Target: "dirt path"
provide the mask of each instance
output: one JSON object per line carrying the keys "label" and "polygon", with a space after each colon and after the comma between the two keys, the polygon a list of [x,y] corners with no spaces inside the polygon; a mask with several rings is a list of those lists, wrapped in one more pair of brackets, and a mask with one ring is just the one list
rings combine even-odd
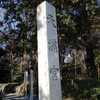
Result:
{"label": "dirt path", "polygon": [[[7,93],[9,94],[2,93],[2,100],[31,100],[29,99],[31,98],[27,97],[14,93]],[[39,100],[37,98],[33,97],[33,100]]]}

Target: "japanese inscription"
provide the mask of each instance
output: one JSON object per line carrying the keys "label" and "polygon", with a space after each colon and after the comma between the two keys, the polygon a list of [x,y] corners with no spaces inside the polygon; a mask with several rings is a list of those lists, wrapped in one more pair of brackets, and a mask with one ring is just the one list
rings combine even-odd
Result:
{"label": "japanese inscription", "polygon": [[52,73],[52,79],[53,81],[57,81],[57,72],[59,69],[54,67],[56,66],[54,64],[52,69],[51,67],[50,69],[50,73]]}
{"label": "japanese inscription", "polygon": [[53,15],[49,14],[48,13],[48,18],[47,16],[48,22],[46,23],[50,23],[51,22],[54,27],[55,29],[56,27],[55,23],[54,25],[55,21],[53,18]]}
{"label": "japanese inscription", "polygon": [[49,39],[49,43],[48,41],[49,45],[49,49],[50,51],[58,53],[57,52],[57,43],[56,39]]}

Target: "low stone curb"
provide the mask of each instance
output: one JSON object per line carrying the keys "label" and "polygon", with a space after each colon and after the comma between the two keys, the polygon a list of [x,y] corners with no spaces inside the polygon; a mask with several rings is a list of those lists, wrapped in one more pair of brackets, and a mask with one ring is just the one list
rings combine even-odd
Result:
{"label": "low stone curb", "polygon": [[[25,87],[23,86],[15,86],[15,88],[14,89],[16,94],[19,94],[24,95],[25,91]],[[5,93],[6,93],[6,90],[5,92],[6,88],[7,85],[0,85],[0,92]]]}

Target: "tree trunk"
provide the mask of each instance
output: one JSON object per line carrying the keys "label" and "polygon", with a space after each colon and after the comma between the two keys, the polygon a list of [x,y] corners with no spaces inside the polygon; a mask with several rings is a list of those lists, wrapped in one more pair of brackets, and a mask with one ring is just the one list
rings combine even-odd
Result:
{"label": "tree trunk", "polygon": [[96,77],[96,67],[94,61],[94,54],[93,50],[92,45],[90,45],[86,47],[87,55],[87,61],[86,59],[87,65],[87,73],[89,76]]}
{"label": "tree trunk", "polygon": [[76,49],[75,51],[75,78],[76,76]]}
{"label": "tree trunk", "polygon": [[20,73],[22,73],[22,70],[23,66],[22,68],[23,64],[22,61],[23,57],[21,57],[20,69]]}
{"label": "tree trunk", "polygon": [[13,61],[13,56],[12,49],[10,55],[10,59],[11,67],[10,65],[11,69],[11,81],[13,84],[13,74],[14,70]]}

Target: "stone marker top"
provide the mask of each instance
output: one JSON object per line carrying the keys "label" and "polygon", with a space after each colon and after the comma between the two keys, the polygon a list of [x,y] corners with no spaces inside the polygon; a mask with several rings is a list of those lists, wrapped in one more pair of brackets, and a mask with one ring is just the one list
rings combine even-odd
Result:
{"label": "stone marker top", "polygon": [[30,72],[33,72],[32,68],[31,70],[30,68]]}
{"label": "stone marker top", "polygon": [[[56,20],[56,14],[55,16],[56,12],[55,7],[54,7],[46,1],[44,1],[44,2],[40,4],[37,8],[37,14],[38,18],[37,23],[38,24],[37,29],[42,31],[39,33],[42,34],[41,32],[44,31],[50,31],[50,35],[52,32],[52,35],[54,31],[51,29],[55,29],[55,33],[56,31],[56,27],[57,29],[56,22],[55,18]],[[47,24],[48,25],[51,26],[47,28],[49,29],[46,29]],[[52,27],[51,25],[52,23]],[[49,9],[49,10],[48,11],[48,9]],[[42,29],[41,30],[41,28],[42,28]]]}

